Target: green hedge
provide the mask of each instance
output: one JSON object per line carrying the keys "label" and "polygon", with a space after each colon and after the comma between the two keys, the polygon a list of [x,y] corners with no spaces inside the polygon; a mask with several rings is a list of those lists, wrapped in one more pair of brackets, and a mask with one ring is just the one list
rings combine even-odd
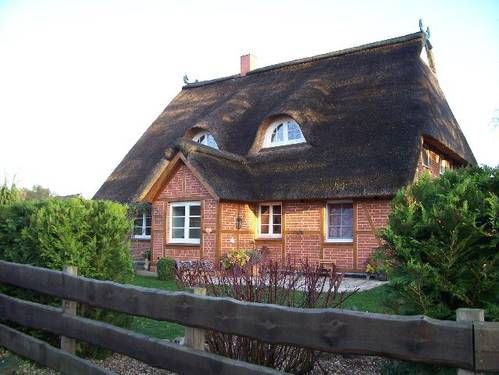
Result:
{"label": "green hedge", "polygon": [[170,258],[162,258],[158,261],[157,265],[157,269],[158,279],[166,281],[167,280],[174,280],[176,275],[176,263],[174,259]]}
{"label": "green hedge", "polygon": [[[0,259],[59,270],[65,265],[77,266],[79,275],[97,279],[126,283],[133,279],[132,259],[130,253],[130,234],[132,222],[128,215],[126,206],[114,202],[87,200],[78,198],[63,200],[51,198],[39,201],[14,201],[0,205]],[[127,326],[131,320],[124,315],[87,307],[80,306],[79,314],[85,316],[123,326]],[[57,299],[37,295],[27,291],[3,287],[3,291],[24,298],[51,304],[61,304]]]}
{"label": "green hedge", "polygon": [[486,318],[499,321],[499,168],[475,167],[446,172],[438,179],[423,176],[412,185],[398,193],[394,199],[388,227],[379,233],[385,244],[377,255],[390,280],[389,288],[392,307],[397,313],[422,314],[441,319],[455,319],[455,309],[462,307],[486,309]]}

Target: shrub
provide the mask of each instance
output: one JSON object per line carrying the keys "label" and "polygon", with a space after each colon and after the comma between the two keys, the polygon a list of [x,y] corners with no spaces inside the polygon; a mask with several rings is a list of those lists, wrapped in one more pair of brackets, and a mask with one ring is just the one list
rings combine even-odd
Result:
{"label": "shrub", "polygon": [[158,261],[157,265],[157,269],[158,279],[164,281],[170,280],[174,280],[175,279],[176,269],[176,263],[174,259],[170,258],[162,258]]}
{"label": "shrub", "polygon": [[[345,300],[346,296],[338,292],[342,277],[333,270],[325,275],[322,267],[311,265],[307,262],[295,264],[289,263],[284,265],[271,261],[262,261],[259,265],[259,272],[253,273],[251,267],[241,267],[236,264],[228,268],[221,267],[210,270],[200,267],[193,269],[180,267],[177,272],[177,280],[182,287],[206,287],[208,295],[221,297],[226,296],[242,301],[276,304],[295,307],[310,308],[337,307]],[[306,373],[314,367],[319,354],[312,350],[286,345],[270,344],[249,338],[216,332],[207,331],[207,340],[210,351],[228,357],[274,368],[283,371],[293,373]]]}
{"label": "shrub", "polygon": [[8,205],[16,202],[20,200],[20,193],[17,188],[13,185],[9,188],[5,182],[0,188],[0,206]]}
{"label": "shrub", "polygon": [[[131,222],[127,215],[127,207],[113,202],[78,199],[58,200],[53,198],[39,201],[21,201],[7,205],[0,206],[0,259],[59,270],[65,265],[77,266],[79,275],[97,279],[110,280],[122,283],[131,281],[133,277],[132,263],[129,248]],[[80,315],[125,326],[131,321],[123,315],[88,307],[80,306]],[[61,304],[58,299],[37,295],[28,291],[13,290],[9,287],[9,292],[20,297],[50,304]]]}
{"label": "shrub", "polygon": [[446,173],[436,180],[424,175],[412,185],[398,193],[394,199],[388,227],[379,233],[385,244],[376,255],[382,261],[381,269],[388,274],[390,281],[390,298],[393,309],[401,313],[420,313],[443,319],[455,319],[455,310],[460,307],[485,308],[487,318],[499,320],[499,198],[498,169],[474,167]]}

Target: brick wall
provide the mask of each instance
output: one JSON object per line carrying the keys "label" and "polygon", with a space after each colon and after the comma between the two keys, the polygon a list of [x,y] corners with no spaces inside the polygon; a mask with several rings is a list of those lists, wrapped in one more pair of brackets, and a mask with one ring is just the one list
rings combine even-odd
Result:
{"label": "brick wall", "polygon": [[[171,257],[178,260],[215,259],[217,215],[218,201],[211,196],[207,190],[188,168],[182,164],[175,172],[152,205],[152,263],[151,267],[154,271],[157,260],[163,257]],[[169,236],[169,221],[170,203],[180,201],[201,201],[201,239],[199,245],[194,245],[172,244],[168,242]]]}
{"label": "brick wall", "polygon": [[131,251],[132,257],[133,259],[142,260],[144,259],[143,254],[146,250],[151,250],[151,240],[137,239],[132,238],[131,241]]}
{"label": "brick wall", "polygon": [[[281,202],[283,215],[282,220],[283,237],[278,239],[258,238],[257,223],[258,205],[234,202],[219,202],[211,196],[207,190],[185,165],[180,165],[152,205],[152,239],[149,244],[152,248],[152,266],[154,270],[157,259],[167,256],[180,260],[208,259],[214,260],[230,251],[241,249],[248,250],[258,248],[267,247],[272,259],[279,261],[295,260],[307,258],[311,263],[317,263],[321,260],[332,261],[343,271],[364,271],[367,260],[379,243],[375,236],[376,231],[387,224],[390,207],[390,200],[357,200],[353,202],[354,214],[353,243],[330,243],[325,241],[326,221],[326,201],[295,201]],[[169,204],[174,201],[194,201],[200,201],[202,206],[202,237],[200,245],[181,245],[168,243],[169,233]],[[141,253],[146,240],[136,245],[136,252]],[[241,218],[241,227],[236,229],[237,217]],[[220,212],[220,228],[218,228],[217,212]]]}

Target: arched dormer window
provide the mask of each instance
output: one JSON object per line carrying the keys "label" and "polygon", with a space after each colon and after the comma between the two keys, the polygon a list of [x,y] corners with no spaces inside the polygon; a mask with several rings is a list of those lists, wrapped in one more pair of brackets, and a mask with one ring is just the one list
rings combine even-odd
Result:
{"label": "arched dormer window", "polygon": [[198,133],[193,137],[193,141],[194,141],[199,143],[213,148],[218,149],[218,146],[212,134],[207,131],[203,131],[199,133]]}
{"label": "arched dormer window", "polygon": [[297,122],[292,119],[293,118],[285,117],[277,120],[270,124],[266,131],[265,136],[264,143],[264,147],[273,147],[296,144],[305,143],[306,141],[303,135],[300,127]]}

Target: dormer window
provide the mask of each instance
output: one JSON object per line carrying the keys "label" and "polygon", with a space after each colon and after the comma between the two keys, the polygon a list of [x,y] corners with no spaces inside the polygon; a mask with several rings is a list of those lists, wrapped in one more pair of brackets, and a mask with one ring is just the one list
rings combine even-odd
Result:
{"label": "dormer window", "polygon": [[193,141],[194,141],[212,148],[217,149],[218,149],[218,146],[212,134],[206,131],[204,131],[197,134],[193,137]]}
{"label": "dormer window", "polygon": [[294,144],[305,143],[306,141],[302,133],[300,126],[293,119],[289,118],[284,118],[276,121],[271,124],[266,131],[264,143],[264,147],[274,147]]}

